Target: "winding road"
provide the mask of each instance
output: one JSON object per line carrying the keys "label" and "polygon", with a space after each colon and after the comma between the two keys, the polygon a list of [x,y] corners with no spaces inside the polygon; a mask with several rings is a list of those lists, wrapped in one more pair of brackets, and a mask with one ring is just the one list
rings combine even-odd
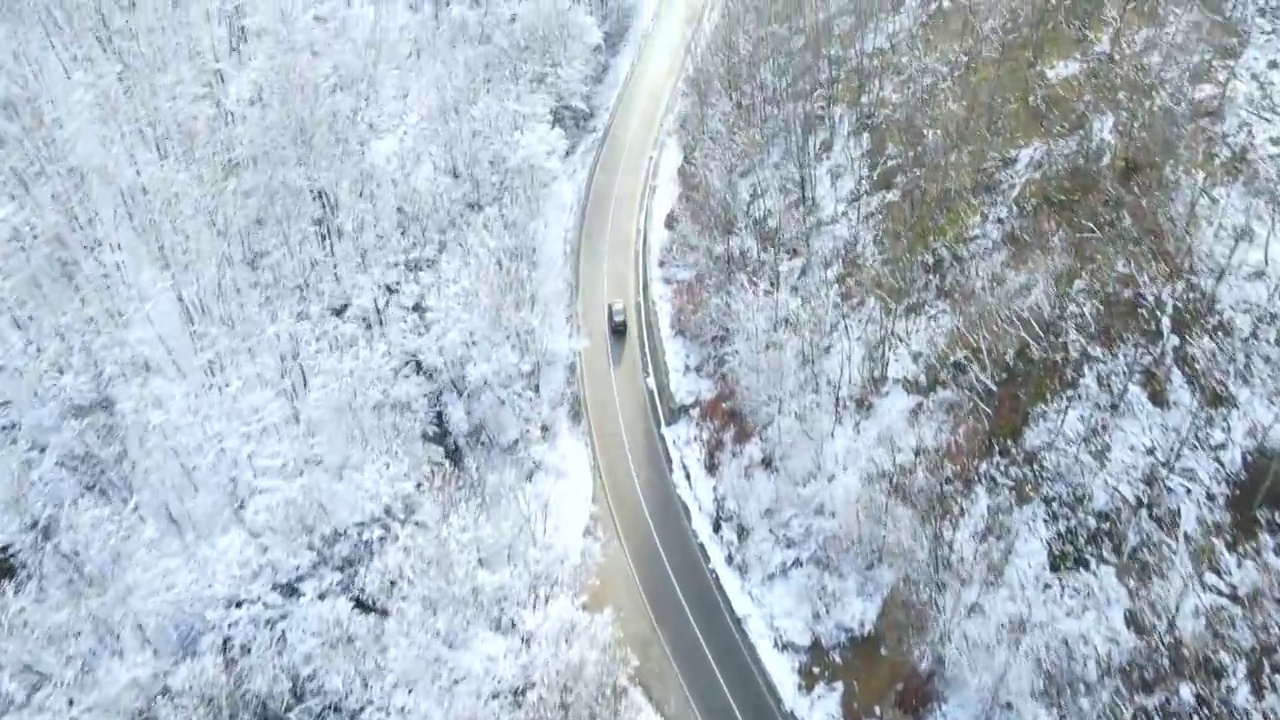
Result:
{"label": "winding road", "polygon": [[[639,301],[639,228],[650,156],[657,144],[665,106],[675,89],[682,64],[706,0],[662,0],[656,22],[644,43],[599,150],[583,213],[578,285],[579,321],[585,341],[580,357],[582,392],[599,478],[619,542],[641,601],[621,613],[644,613],[643,624],[655,631],[660,651],[642,656],[641,681],[648,675],[675,678],[671,683],[647,683],[647,690],[670,720],[788,720],[764,671],[737,623],[694,538],[685,509],[673,486],[645,380],[641,354],[645,335],[658,329],[646,327]],[[606,320],[606,302],[616,298],[626,301],[630,326],[625,337],[610,337]]]}

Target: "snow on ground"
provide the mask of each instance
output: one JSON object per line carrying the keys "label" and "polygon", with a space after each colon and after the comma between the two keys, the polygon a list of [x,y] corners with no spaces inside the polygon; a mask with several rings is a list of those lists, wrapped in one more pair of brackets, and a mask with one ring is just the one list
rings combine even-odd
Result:
{"label": "snow on ground", "polygon": [[538,496],[529,498],[528,507],[535,527],[549,542],[548,546],[568,558],[580,558],[585,550],[585,536],[591,522],[593,482],[592,460],[589,448],[578,431],[565,420],[539,448],[541,463],[546,479],[541,485],[533,486]]}
{"label": "snow on ground", "polygon": [[[575,282],[577,277],[580,209],[585,201],[592,164],[606,129],[644,41],[656,22],[659,0],[633,0],[633,21],[597,91],[593,105],[596,115],[588,132],[567,165],[567,170],[558,182],[548,189],[547,211],[541,231],[548,239],[563,238],[564,242],[548,242],[543,246],[550,249],[539,261],[559,264]],[[542,530],[567,557],[580,557],[587,549],[587,538],[594,530],[594,472],[590,446],[581,427],[572,427],[566,417],[546,443],[542,460],[547,475],[556,479],[544,485],[545,493],[529,506],[531,515],[542,522]],[[627,683],[627,716],[639,720],[664,720],[637,685]],[[574,335],[573,324],[566,323],[563,332],[548,335],[564,339],[564,351],[574,358],[583,341]],[[575,293],[571,293],[557,306],[569,308],[572,317],[577,313]],[[548,283],[543,292],[561,292],[572,285]]]}
{"label": "snow on ground", "polygon": [[[659,0],[635,0],[634,21],[628,30],[596,94],[593,105],[596,115],[590,130],[580,143],[563,176],[547,190],[546,212],[537,231],[552,241],[542,245],[546,249],[538,262],[569,270],[571,279],[577,276],[578,211],[585,199],[589,172],[612,111],[634,63],[643,40],[653,26]],[[581,552],[583,539],[590,532],[593,497],[593,472],[589,446],[581,428],[567,429],[567,418],[565,427],[555,428],[548,442],[547,463],[559,471],[556,486],[541,511],[554,516],[547,518],[547,530],[564,539],[566,549],[576,548]],[[564,339],[563,347],[558,349],[570,360],[581,342],[574,339],[572,327],[566,317],[554,320],[563,324],[563,332],[548,332],[548,337]],[[574,315],[573,296],[569,294],[555,302],[549,302],[543,307],[566,307]],[[546,283],[540,292],[561,294],[570,285],[559,283]],[[544,393],[548,397],[558,397],[557,393]],[[554,242],[554,238],[563,238],[564,242]]]}
{"label": "snow on ground", "polygon": [[[576,284],[577,271],[578,227],[582,206],[586,199],[587,185],[594,160],[606,127],[611,119],[622,89],[628,79],[644,39],[652,29],[657,17],[657,9],[661,0],[634,0],[634,21],[620,44],[618,51],[596,93],[593,106],[597,111],[588,134],[578,146],[563,178],[548,190],[551,200],[548,218],[555,218],[566,243],[552,246],[568,248],[568,260],[565,264]],[[575,354],[585,346],[583,339],[567,331],[564,336]]]}
{"label": "snow on ground", "polygon": [[644,694],[633,686],[627,689],[627,699],[631,716],[636,720],[664,720],[658,712],[644,695]]}
{"label": "snow on ground", "polygon": [[[750,589],[739,572],[732,568],[721,540],[714,532],[709,519],[715,515],[713,481],[703,468],[703,445],[691,421],[685,417],[662,430],[672,458],[672,480],[683,502],[689,507],[691,525],[728,599],[785,705],[802,718],[839,718],[840,689],[833,685],[821,687],[809,694],[801,693],[796,673],[801,657],[778,650],[773,641],[775,628],[807,643],[811,631],[804,619],[810,616],[808,584],[798,575],[792,575],[782,582],[769,582],[766,587]],[[670,314],[669,306],[658,308],[659,315]]]}
{"label": "snow on ground", "polygon": [[637,13],[638,25],[642,30],[642,32],[647,34],[656,20],[658,7],[661,0],[637,0],[638,9]]}
{"label": "snow on ground", "polygon": [[660,262],[669,234],[663,221],[675,206],[679,190],[678,171],[683,155],[674,133],[665,133],[661,141],[653,177],[654,188],[646,219],[649,241],[647,261],[650,265],[652,282],[651,292],[658,310],[658,324],[669,371],[669,385],[676,402],[682,406],[693,403],[714,389],[712,384],[694,372],[700,361],[696,348],[674,333],[672,322],[672,290],[670,280],[686,279],[679,268],[664,265]]}
{"label": "snow on ground", "polygon": [[[792,577],[754,592],[747,587],[739,573],[731,567],[727,554],[708,519],[715,516],[713,479],[704,471],[703,446],[691,421],[686,417],[662,429],[673,462],[672,479],[683,502],[689,507],[691,524],[695,534],[710,559],[711,566],[786,706],[805,717],[839,717],[839,688],[831,686],[806,695],[800,692],[795,671],[800,658],[776,650],[772,628],[786,627],[788,619],[808,618],[805,584]],[[678,171],[683,155],[675,133],[664,133],[653,175],[654,189],[645,220],[649,239],[647,261],[650,268],[651,287],[671,391],[677,403],[684,407],[707,397],[715,390],[712,383],[695,372],[699,359],[696,347],[673,331],[672,282],[683,278],[681,269],[660,263],[669,234],[663,220],[674,207],[679,192]],[[803,622],[793,622],[792,635],[806,645],[810,631]]]}
{"label": "snow on ground", "polygon": [[[1081,672],[1081,684],[1102,685],[1091,674],[1105,661],[1112,668],[1144,663],[1125,624],[1130,604],[1156,603],[1148,595],[1182,599],[1171,589],[1183,568],[1180,558],[1147,588],[1121,583],[1109,568],[1094,572],[1051,567],[1071,525],[1049,513],[1061,507],[1093,507],[1100,516],[1132,502],[1131,493],[1148,492],[1135,469],[1183,452],[1167,503],[1187,523],[1175,536],[1189,543],[1219,509],[1199,496],[1229,481],[1216,462],[1237,471],[1242,451],[1260,442],[1252,436],[1261,420],[1276,417],[1273,391],[1277,357],[1255,348],[1241,357],[1215,356],[1215,363],[1232,375],[1249,363],[1259,379],[1233,383],[1239,412],[1206,413],[1192,394],[1192,381],[1177,368],[1168,368],[1167,399],[1150,401],[1127,378],[1128,348],[1089,367],[1076,391],[1046,404],[1027,420],[1026,447],[1041,449],[1055,482],[1034,505],[1014,511],[979,492],[964,498],[965,512],[953,538],[957,576],[942,579],[956,590],[957,631],[944,650],[955,668],[945,711],[960,717],[987,717],[996,698],[1009,701],[1009,717],[1033,717],[1048,710],[1037,701],[1041,683],[1056,670]],[[774,650],[775,643],[804,647],[814,635],[826,642],[831,630],[868,630],[884,597],[874,590],[885,578],[864,577],[856,566],[863,555],[836,570],[821,567],[809,537],[832,534],[827,517],[799,532],[807,508],[793,498],[744,497],[778,493],[765,476],[752,487],[716,487],[734,480],[723,469],[713,477],[704,470],[705,439],[687,418],[665,429],[677,489],[691,510],[692,524],[733,604],[787,703],[802,717],[839,718],[838,697],[831,687],[805,697],[795,685],[799,658]],[[1273,228],[1276,157],[1280,153],[1279,72],[1280,42],[1273,21],[1258,17],[1225,104],[1226,131],[1249,150],[1253,177],[1214,191],[1224,224],[1250,224],[1256,229],[1248,246],[1237,249],[1219,292],[1223,311],[1240,311],[1237,323],[1256,322],[1280,271],[1280,247]],[[788,463],[839,469],[818,491],[790,486],[787,493],[839,493],[807,509],[848,508],[867,504],[860,476],[911,458],[869,458],[894,451],[909,456],[912,430],[930,423],[901,387],[872,399],[871,421],[840,430],[823,447],[805,448],[798,432],[786,432],[785,458],[772,458],[780,477],[810,477],[818,473],[793,472]],[[684,307],[671,288],[691,276],[662,253],[669,239],[663,222],[678,193],[675,175],[682,155],[677,139],[664,137],[648,224],[652,291],[673,394],[682,406],[709,398],[711,384],[694,372],[703,360],[697,346],[674,332],[673,314]],[[1010,184],[999,193],[1009,207],[1028,182],[1047,174],[1041,156],[1065,156],[1060,143],[1044,141],[1011,148]],[[751,542],[735,543],[730,532],[713,533],[712,522],[725,508],[716,502],[768,506],[753,516]],[[760,362],[761,377],[778,387],[803,367],[789,362],[784,349]],[[1096,465],[1080,455],[1087,442],[1080,428],[1100,425],[1109,422],[1109,448]],[[1219,424],[1231,449],[1218,456],[1215,443],[1183,447],[1200,422]],[[971,569],[988,565],[979,553],[999,551],[1005,543],[989,541],[996,528],[1010,529],[1004,568],[987,577]],[[1082,61],[1068,58],[1044,71],[1051,83],[1081,76]],[[752,296],[732,297],[745,311],[729,313],[743,335],[750,335]],[[1093,118],[1095,140],[1110,144],[1114,117],[1100,113]],[[1207,228],[1205,245],[1236,236],[1225,226]],[[809,406],[787,397],[812,426],[825,426]],[[1123,404],[1112,408],[1109,384],[1121,378]],[[818,205],[847,194],[839,188],[820,188]],[[801,567],[770,573],[769,551],[779,556],[774,569],[794,559]],[[909,526],[874,517],[875,531],[887,525],[907,535]],[[803,546],[771,549],[763,536],[773,529],[770,538]],[[1197,616],[1185,628],[1190,639],[1207,620]],[[892,367],[888,374],[896,386],[908,373]],[[1020,288],[988,282],[990,287],[1017,294]],[[1007,639],[1016,626],[1022,636],[1013,648]],[[1274,421],[1261,440],[1275,443]],[[828,455],[826,461],[809,461],[810,450]],[[1078,489],[1093,489],[1093,495],[1067,496]],[[868,331],[860,316],[851,325]],[[1200,611],[1178,607],[1188,618]],[[1243,344],[1246,326],[1234,334]],[[743,568],[749,587],[733,568]],[[1196,412],[1213,419],[1191,421]],[[744,548],[758,555],[743,559]]]}
{"label": "snow on ground", "polygon": [[1238,135],[1240,139],[1250,144],[1251,156],[1256,160],[1264,160],[1269,167],[1266,176],[1260,179],[1273,183],[1277,182],[1275,162],[1280,156],[1280,68],[1276,61],[1280,54],[1280,22],[1264,17],[1258,17],[1251,29],[1251,40],[1242,53],[1236,72],[1239,80],[1229,88],[1225,119],[1225,129]]}
{"label": "snow on ground", "polygon": [[1280,183],[1280,66],[1276,63],[1280,55],[1280,22],[1266,17],[1257,17],[1251,30],[1252,37],[1238,61],[1237,80],[1228,87],[1224,113],[1224,128],[1232,145],[1246,152],[1253,162],[1255,174],[1245,183],[1263,192],[1236,193],[1222,203],[1221,217],[1242,217],[1256,228],[1253,241],[1246,247],[1238,249],[1234,264],[1245,273],[1265,273],[1280,279],[1280,241],[1274,221],[1275,214],[1265,191]]}
{"label": "snow on ground", "polygon": [[[447,717],[548,716],[540,704],[612,702],[617,674],[608,620],[586,617],[563,573],[585,567],[592,489],[588,447],[562,410],[571,362],[566,244],[583,171],[549,121],[522,111],[553,108],[553,97],[608,108],[635,53],[639,29],[626,37],[601,90],[597,32],[582,8],[512,6],[510,35],[469,38],[481,11],[462,8],[446,24],[384,22],[364,29],[361,8],[287,18],[258,7],[240,19],[70,5],[47,42],[25,45],[21,12],[0,34],[30,75],[4,76],[42,114],[5,117],[34,141],[4,154],[6,167],[30,181],[30,203],[0,211],[31,243],[0,242],[5,307],[28,320],[0,335],[15,363],[0,370],[24,381],[2,392],[0,582],[5,643],[0,658],[0,704],[33,717],[116,716],[145,705],[157,717],[329,710]],[[375,142],[374,159],[420,167],[442,146],[464,158],[470,189],[440,181],[421,194],[393,170],[355,157],[364,136],[402,125],[418,130]],[[80,55],[56,83],[42,72],[80,34],[128,26],[134,47]],[[71,274],[45,272],[100,248],[104,232],[132,252],[133,243],[164,262],[163,282],[106,254]],[[255,39],[230,62],[207,48],[165,65],[169,49],[236,28],[252,27]],[[148,312],[134,297],[161,285],[182,290],[184,317],[162,302],[142,334],[129,321]],[[507,293],[516,302],[461,306],[455,298],[513,280],[541,295]],[[145,357],[151,348],[173,357],[171,338],[191,339],[207,377],[183,367]],[[480,158],[514,138],[531,155],[485,173]],[[375,99],[355,124],[343,113],[357,85]],[[536,264],[501,277],[490,269],[535,247]],[[47,150],[72,147],[124,147],[105,161]],[[448,58],[399,51],[457,37]],[[421,237],[453,240],[440,257],[420,262]],[[476,126],[460,125],[451,109],[501,110]],[[226,68],[226,82],[212,95],[190,83]],[[297,61],[308,71],[283,82],[272,64]],[[293,140],[256,142],[281,125],[302,129]],[[455,79],[467,96],[446,97],[433,72]],[[550,47],[546,65],[504,50]],[[312,216],[316,234],[332,241],[326,258],[299,217]],[[432,464],[435,445],[449,445],[462,459]],[[574,140],[588,149],[598,142],[600,123]],[[65,208],[38,200],[81,189]],[[126,130],[145,126],[166,142],[152,143]],[[184,135],[213,123],[219,141]],[[20,581],[8,583],[13,558],[22,562]],[[440,114],[416,119],[400,103]],[[230,234],[242,240],[234,253],[218,242]],[[112,123],[95,114],[110,95]],[[577,687],[603,690],[594,698],[574,698]],[[243,161],[228,178],[226,151]],[[548,203],[527,195],[552,184]],[[28,519],[58,515],[56,529]],[[529,546],[526,528],[550,541]],[[105,224],[65,221],[100,214]],[[412,102],[424,87],[432,102]]]}

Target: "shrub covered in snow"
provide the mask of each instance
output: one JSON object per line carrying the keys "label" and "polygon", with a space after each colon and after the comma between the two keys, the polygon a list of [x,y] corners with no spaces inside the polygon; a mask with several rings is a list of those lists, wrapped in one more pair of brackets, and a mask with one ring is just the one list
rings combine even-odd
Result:
{"label": "shrub covered in snow", "polygon": [[557,526],[558,487],[569,480],[589,495],[589,472],[564,462],[586,452],[565,418],[569,384],[567,220],[550,216],[549,194],[605,64],[601,25],[616,38],[620,15],[609,2],[495,0],[490,2],[96,2],[41,0],[7,4],[0,22],[0,586],[0,716],[18,718],[227,718],[599,718],[625,715],[632,701],[618,681],[626,668],[606,618],[586,614],[577,599],[589,566],[578,527]]}
{"label": "shrub covered in snow", "polygon": [[[1096,0],[776,3],[730,0],[694,71],[679,133],[685,155],[674,234],[663,262],[678,279],[675,325],[700,350],[700,372],[717,386],[695,409],[720,540],[775,628],[777,644],[806,659],[811,682],[844,679],[847,716],[893,706],[918,715],[928,706],[948,717],[1265,717],[1280,713],[1280,525],[1280,240],[1276,239],[1280,80],[1280,9],[1272,3]],[[845,662],[868,635],[903,669],[885,680]]]}

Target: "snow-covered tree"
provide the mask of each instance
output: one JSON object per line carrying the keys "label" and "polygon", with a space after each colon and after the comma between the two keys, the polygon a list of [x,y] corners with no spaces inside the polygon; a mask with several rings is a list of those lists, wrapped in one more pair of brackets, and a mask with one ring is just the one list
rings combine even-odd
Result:
{"label": "snow-covered tree", "polygon": [[813,642],[837,655],[867,634],[885,645],[887,671],[845,667],[847,706],[894,706],[921,714],[925,695],[945,717],[1269,717],[1277,712],[1277,527],[1280,432],[1276,169],[1277,35],[1275,3],[1093,0],[785,3],[729,0],[693,71],[678,134],[685,157],[666,264],[679,270],[674,325],[700,350],[700,371],[717,389],[693,407],[721,539],[772,621],[777,643],[801,662]]}
{"label": "snow-covered tree", "polygon": [[606,617],[587,614],[578,601],[591,559],[544,527],[558,475],[571,471],[552,461],[549,445],[580,442],[569,423],[565,241],[546,223],[547,192],[591,109],[589,95],[605,64],[601,26],[616,34],[622,14],[609,4],[546,0],[474,3],[56,0],[11,3],[0,23],[0,587],[0,714],[14,718],[322,718],[326,717],[593,718],[626,715],[625,662]]}

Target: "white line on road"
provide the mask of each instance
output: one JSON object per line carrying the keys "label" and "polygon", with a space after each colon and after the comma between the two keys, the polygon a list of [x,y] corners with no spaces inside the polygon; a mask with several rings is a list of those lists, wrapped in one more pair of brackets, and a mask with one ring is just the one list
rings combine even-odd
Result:
{"label": "white line on road", "polygon": [[[657,620],[636,568],[635,562],[626,541],[614,507],[603,468],[603,458],[599,450],[601,446],[595,432],[594,425],[591,421],[590,404],[584,396],[584,401],[588,430],[593,446],[595,463],[601,475],[601,484],[605,493],[606,504],[613,521],[617,536],[643,604],[660,642],[687,700],[696,720],[702,720],[700,712]],[[632,65],[627,74],[628,79],[623,90],[624,95],[619,97],[611,113],[611,121],[606,124],[606,133],[612,130],[613,125],[612,120],[625,98],[625,94],[629,88],[636,64]],[[590,176],[591,182],[587,187],[588,203],[595,186],[595,166],[599,160],[598,155],[593,164]],[[585,394],[586,385],[584,371],[584,364],[580,358],[578,365],[579,382]],[[579,325],[585,332],[586,318],[582,313],[581,292],[579,292]],[[646,37],[656,27],[658,19],[662,18],[660,6],[651,25],[646,31]],[[644,51],[648,46],[648,36],[642,42],[641,54],[632,62],[639,64],[644,56]],[[580,356],[590,347],[589,339],[579,351]],[[610,196],[610,223],[612,220],[612,207],[613,195]],[[609,364],[612,377],[612,358],[605,358]],[[609,340],[605,341],[605,352],[609,353]],[[581,280],[581,264],[579,255],[579,284]],[[581,234],[585,223],[580,223],[578,230]],[[607,298],[607,285],[603,285],[602,289]],[[624,145],[624,159],[628,148]],[[578,242],[580,247],[583,240],[580,236]],[[603,142],[608,143],[607,133]],[[616,180],[613,194],[616,195]],[[607,256],[607,236],[606,238],[606,260]],[[616,404],[616,385],[614,391]],[[603,144],[599,152],[603,153]]]}
{"label": "white line on road", "polygon": [[[648,244],[648,236],[652,176],[663,149],[661,145],[667,125],[671,105],[679,90],[678,86],[666,97],[660,117],[657,143],[646,163],[645,186],[642,190],[639,223],[642,241],[638,243],[637,261],[643,265],[639,268],[642,284],[652,285]],[[658,438],[660,443],[666,444],[665,430],[667,422],[657,390],[657,378],[653,376],[657,371],[650,352],[649,327],[645,313],[647,304],[644,299],[646,288],[641,288],[639,293],[641,342],[642,348],[650,374],[647,380],[659,420]],[[768,685],[753,661],[742,634],[746,632],[745,625],[740,633],[733,621],[734,613],[720,593],[716,592],[717,601],[728,619],[736,641],[746,658],[753,675],[767,697],[772,697]],[[709,564],[700,563],[713,588],[717,585]],[[688,527],[689,534],[695,546],[701,544],[690,523]],[[683,74],[683,68],[687,58],[687,54],[682,60],[676,75],[678,80]],[[777,707],[772,707],[775,719],[781,720]],[[652,289],[648,288],[649,296],[652,297]],[[708,4],[716,0],[705,0]]]}
{"label": "white line on road", "polygon": [[[715,674],[738,720],[742,720],[742,716],[688,605],[660,540],[645,498],[635,467],[626,432],[617,391],[616,376],[611,356],[608,362],[609,373],[615,407],[618,417],[623,447],[646,521],[653,535],[660,557],[676,591],[679,600]],[[617,194],[621,175],[615,177],[610,199],[609,218],[606,228],[606,242],[611,239]],[[629,131],[625,142],[620,166],[625,168],[634,134]],[[602,286],[604,297],[608,299],[608,272],[602,273]],[[695,702],[694,713],[698,713]],[[619,531],[620,539],[623,534]]]}
{"label": "white line on road", "polygon": [[[700,713],[684,678],[680,671],[665,637],[658,623],[638,575],[634,561],[625,540],[612,503],[608,488],[608,482],[603,477],[603,468],[601,468],[601,483],[604,488],[607,506],[613,519],[619,542],[622,548],[643,603],[665,653],[668,658],[687,699],[696,719],[702,720]],[[599,449],[599,442],[596,438],[594,428],[590,422],[588,413],[588,430],[591,435],[595,448]],[[601,465],[601,459],[598,453],[596,457],[596,465]]]}

